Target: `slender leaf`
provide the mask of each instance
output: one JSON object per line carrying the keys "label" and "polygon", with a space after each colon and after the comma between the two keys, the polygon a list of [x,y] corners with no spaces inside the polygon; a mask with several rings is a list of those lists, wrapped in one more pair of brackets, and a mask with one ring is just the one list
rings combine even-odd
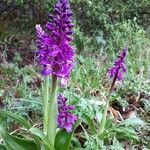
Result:
{"label": "slender leaf", "polygon": [[74,148],[75,147],[81,148],[82,147],[80,142],[78,138],[74,137],[73,137],[71,142]]}
{"label": "slender leaf", "polygon": [[85,150],[85,148],[83,148],[73,147],[72,150]]}
{"label": "slender leaf", "polygon": [[37,150],[36,145],[33,140],[29,140],[17,137],[11,135],[12,139],[19,145],[22,147],[23,147],[24,150]]}
{"label": "slender leaf", "polygon": [[129,125],[134,126],[138,126],[146,124],[141,120],[141,119],[137,117],[138,118],[129,118],[123,121],[122,121],[120,125],[124,125],[129,126]]}
{"label": "slender leaf", "polygon": [[29,131],[33,134],[37,136],[41,139],[45,146],[44,147],[49,150],[50,148],[50,150],[54,150],[54,147],[49,143],[48,139],[44,134],[42,131],[37,128],[32,128],[34,127],[30,128],[30,130]]}
{"label": "slender leaf", "polygon": [[[37,150],[36,145],[34,142],[34,141],[29,140],[17,137],[14,136],[9,134],[4,128],[5,127],[0,126],[0,134],[4,142],[7,149],[8,150]],[[2,146],[3,148],[4,150],[4,146]]]}
{"label": "slender leaf", "polygon": [[[20,124],[24,127],[29,130],[31,128],[31,124],[22,117],[18,115],[16,115],[16,114],[9,111],[1,110],[0,113],[0,118],[3,117],[8,117],[14,120]],[[38,138],[38,137],[33,135],[33,137],[37,145],[38,149],[40,149],[40,144],[39,146],[40,142]]]}
{"label": "slender leaf", "polygon": [[20,124],[27,129],[31,128],[31,127],[30,123],[25,120],[24,118],[9,111],[7,111],[1,110],[0,113],[0,117],[8,117],[16,121]]}
{"label": "slender leaf", "polygon": [[95,133],[96,133],[96,129],[92,119],[87,115],[85,115],[85,120],[88,125],[89,126],[91,131]]}
{"label": "slender leaf", "polygon": [[7,150],[5,146],[6,145],[0,144],[0,150]]}
{"label": "slender leaf", "polygon": [[114,128],[113,127],[112,132],[116,132],[117,133],[116,136],[120,139],[128,138],[128,140],[134,140],[138,141],[139,140],[137,135],[134,129],[133,129],[129,127],[123,127],[119,126]]}

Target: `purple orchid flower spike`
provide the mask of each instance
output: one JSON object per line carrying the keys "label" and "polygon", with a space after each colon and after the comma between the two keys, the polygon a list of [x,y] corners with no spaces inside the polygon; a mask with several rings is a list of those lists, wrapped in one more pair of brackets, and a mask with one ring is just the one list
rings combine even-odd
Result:
{"label": "purple orchid flower spike", "polygon": [[114,78],[115,76],[116,80],[122,81],[120,80],[123,80],[123,74],[126,73],[125,56],[126,58],[127,52],[127,48],[124,48],[122,52],[116,60],[115,59],[114,66],[108,70],[108,74],[110,78]]}
{"label": "purple orchid flower spike", "polygon": [[119,80],[117,81],[122,81],[123,79],[123,74],[126,73],[125,56],[126,57],[128,49],[126,48],[123,49],[123,50],[116,60],[115,59],[114,66],[108,70],[108,76],[111,78],[113,78],[112,84],[111,84],[109,92],[110,94],[112,91],[116,81]]}
{"label": "purple orchid flower spike", "polygon": [[[74,109],[74,106],[67,106],[66,103],[67,99],[63,96],[59,95],[58,100],[58,108],[57,103],[56,97],[57,93],[58,79],[60,79],[62,87],[65,87],[68,83],[71,72],[74,67],[74,62],[75,48],[71,45],[73,32],[72,28],[75,26],[72,23],[72,12],[71,12],[68,0],[58,0],[54,8],[54,14],[49,16],[49,20],[43,28],[39,25],[36,25],[37,41],[38,50],[36,52],[37,63],[41,68],[41,73],[44,77],[43,104],[44,113],[43,120],[44,131],[48,138],[49,144],[50,142],[54,148],[56,133],[57,126],[66,129],[67,132],[71,132],[74,123],[76,122],[77,118],[76,116],[69,112]],[[51,92],[49,95],[49,87],[50,89],[49,83],[50,79],[49,76],[51,76]],[[57,109],[59,111],[59,115],[58,113]]]}
{"label": "purple orchid flower spike", "polygon": [[110,86],[108,94],[106,101],[106,103],[104,111],[102,118],[100,130],[100,134],[103,134],[105,127],[106,122],[107,112],[109,108],[109,104],[111,95],[112,92],[116,81],[119,80],[117,81],[122,81],[123,79],[123,74],[126,73],[125,57],[126,57],[128,49],[126,48],[123,49],[123,50],[116,60],[115,59],[114,66],[108,70],[108,76],[111,78],[113,78],[113,80]]}
{"label": "purple orchid flower spike", "polygon": [[59,112],[57,120],[58,120],[58,126],[59,128],[63,128],[66,129],[67,132],[71,132],[72,130],[73,125],[74,125],[77,120],[77,117],[74,115],[70,113],[70,111],[75,109],[75,106],[67,106],[66,101],[67,103],[67,98],[66,98],[62,95],[59,94],[58,97],[58,108]]}
{"label": "purple orchid flower spike", "polygon": [[50,21],[46,23],[44,32],[40,25],[36,25],[36,30],[38,39],[37,40],[38,49],[37,54],[37,61],[41,68],[42,75],[46,76],[50,75],[55,76],[66,79],[69,78],[71,72],[74,66],[74,58],[75,48],[71,45],[72,39],[73,41],[72,34],[74,33],[72,29],[74,26],[72,23],[72,12],[71,12],[68,0],[59,0],[56,4],[54,8],[54,15],[49,15]]}

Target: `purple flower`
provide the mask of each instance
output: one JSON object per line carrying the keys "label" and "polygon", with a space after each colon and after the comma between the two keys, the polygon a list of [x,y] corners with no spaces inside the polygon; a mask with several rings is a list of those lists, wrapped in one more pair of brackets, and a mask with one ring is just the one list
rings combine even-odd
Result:
{"label": "purple flower", "polygon": [[54,15],[49,15],[50,20],[51,21],[47,22],[43,30],[40,25],[36,25],[37,39],[38,50],[37,51],[37,61],[40,66],[42,71],[42,75],[46,76],[49,75],[54,75],[61,78],[69,78],[72,68],[73,70],[74,64],[74,47],[70,45],[73,39],[71,36],[73,33],[72,27],[75,26],[71,23],[72,19],[72,12],[71,12],[68,0],[59,0],[56,4],[54,8]]}
{"label": "purple flower", "polygon": [[59,128],[63,128],[66,129],[67,132],[71,132],[72,130],[72,128],[75,123],[77,119],[78,118],[74,115],[70,113],[70,111],[75,109],[75,106],[67,106],[66,101],[67,103],[67,98],[66,98],[62,95],[59,94],[58,99],[58,110],[59,112],[57,120],[58,120],[58,126]]}
{"label": "purple flower", "polygon": [[123,74],[126,73],[125,59],[127,52],[127,48],[124,48],[122,52],[116,60],[115,59],[114,66],[108,70],[108,74],[110,78],[112,78],[116,77],[116,79],[120,81],[121,80],[123,79]]}
{"label": "purple flower", "polygon": [[68,78],[62,78],[60,82],[60,86],[64,88],[67,86],[68,82]]}

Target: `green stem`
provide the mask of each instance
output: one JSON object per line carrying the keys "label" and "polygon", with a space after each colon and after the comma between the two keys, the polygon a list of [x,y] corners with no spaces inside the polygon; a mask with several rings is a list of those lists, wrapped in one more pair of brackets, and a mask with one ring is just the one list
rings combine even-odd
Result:
{"label": "green stem", "polygon": [[107,115],[107,112],[109,108],[109,104],[111,95],[112,92],[117,78],[118,72],[117,72],[114,78],[112,83],[111,84],[109,89],[109,93],[107,97],[106,104],[104,109],[104,113],[103,114],[101,123],[100,130],[99,134],[103,134],[105,127]]}
{"label": "green stem", "polygon": [[47,133],[48,139],[51,145],[52,144],[54,146],[55,139],[57,126],[57,116],[58,112],[57,99],[57,78],[56,76],[52,76],[52,86],[51,90],[50,101],[48,101],[48,120]]}
{"label": "green stem", "polygon": [[46,78],[45,76],[44,87],[43,95],[44,93],[43,98],[44,98],[43,101],[43,112],[44,110],[43,123],[44,132],[46,135],[48,123],[48,108],[49,94],[49,76],[48,76]]}
{"label": "green stem", "polygon": [[109,106],[110,94],[109,94],[107,99],[106,102],[105,108],[104,111],[102,118],[100,130],[100,134],[103,134],[105,127],[106,122],[107,112],[109,108]]}

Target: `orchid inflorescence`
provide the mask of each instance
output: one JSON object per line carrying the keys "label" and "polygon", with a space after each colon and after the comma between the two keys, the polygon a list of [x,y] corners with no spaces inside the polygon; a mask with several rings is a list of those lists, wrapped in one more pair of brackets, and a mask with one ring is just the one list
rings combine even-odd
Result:
{"label": "orchid inflorescence", "polygon": [[120,81],[121,80],[123,79],[123,74],[126,73],[125,59],[127,52],[127,48],[124,48],[122,52],[116,60],[115,59],[114,66],[113,67],[109,69],[108,74],[110,78],[112,78],[116,77],[116,79]]}
{"label": "orchid inflorescence", "polygon": [[42,29],[40,25],[36,25],[36,29],[38,38],[37,43],[38,43],[37,60],[42,69],[42,75],[46,76],[49,75],[54,75],[61,78],[69,78],[72,68],[73,70],[74,64],[74,47],[70,45],[73,39],[71,36],[73,34],[73,30],[72,29],[74,25],[71,23],[72,19],[72,13],[69,5],[68,0],[59,0],[55,6],[54,10],[55,14],[49,16],[51,22],[47,22],[44,28],[45,30]]}
{"label": "orchid inflorescence", "polygon": [[107,96],[106,103],[104,110],[103,116],[102,117],[100,130],[100,134],[103,134],[105,126],[107,114],[107,112],[109,108],[110,97],[112,93],[115,83],[117,80],[120,81],[124,80],[123,79],[123,74],[127,72],[126,71],[125,58],[127,54],[127,50],[129,49],[125,48],[123,50],[116,60],[115,59],[114,66],[112,68],[108,69],[108,74],[109,78],[113,78],[113,80],[111,84],[110,85],[109,91]]}
{"label": "orchid inflorescence", "polygon": [[[73,29],[74,25],[73,23],[72,25],[72,17],[73,13],[71,12],[68,0],[58,0],[54,8],[54,15],[49,15],[49,17],[50,21],[46,23],[46,24],[43,29],[40,25],[36,25],[36,30],[38,39],[37,40],[38,50],[36,51],[37,59],[37,63],[40,65],[41,69],[41,74],[45,77],[51,75],[53,79],[53,77],[61,79],[61,84],[62,86],[66,86],[72,70],[74,66],[74,59],[75,49],[71,44],[72,40],[74,39],[71,37],[73,33],[72,27]],[[78,118],[69,112],[75,108],[74,106],[67,106],[66,103],[67,99],[61,95],[59,95],[58,98],[58,110],[59,110],[57,118],[58,127],[66,129],[67,132],[71,132],[73,126],[77,119]]]}
{"label": "orchid inflorescence", "polygon": [[58,112],[59,110],[58,119],[58,124],[59,128],[63,128],[66,129],[67,132],[71,132],[72,130],[73,125],[74,125],[77,120],[77,117],[69,112],[75,109],[75,106],[67,106],[66,101],[67,103],[67,98],[60,94],[58,96]]}

